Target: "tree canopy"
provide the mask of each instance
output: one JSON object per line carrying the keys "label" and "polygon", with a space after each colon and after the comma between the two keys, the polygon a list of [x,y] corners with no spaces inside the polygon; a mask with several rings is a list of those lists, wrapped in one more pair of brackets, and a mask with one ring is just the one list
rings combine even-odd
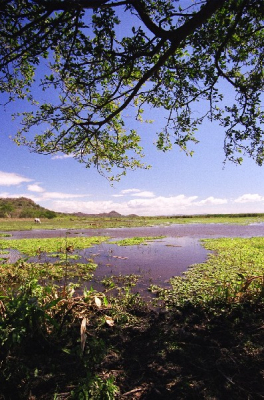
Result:
{"label": "tree canopy", "polygon": [[[145,167],[141,160],[143,154],[138,133],[130,128],[124,114],[130,110],[137,120],[142,120],[144,110],[150,107],[163,109],[166,117],[163,129],[158,134],[156,144],[159,149],[166,151],[176,144],[188,153],[188,144],[196,141],[195,134],[204,119],[217,120],[225,132],[224,149],[226,159],[240,163],[245,153],[256,160],[257,164],[262,165],[264,158],[262,93],[263,81],[264,34],[263,30],[264,0],[76,0],[0,0],[0,90],[8,95],[8,102],[19,98],[28,99],[32,104],[32,111],[23,113],[22,126],[16,137],[16,142],[28,145],[34,152],[73,154],[75,158],[89,166],[94,165],[102,172],[109,174],[114,167],[118,167],[124,173],[129,168]],[[37,84],[46,95],[46,100],[41,101],[35,97]],[[203,104],[204,114],[194,112],[198,102]],[[232,94],[233,101],[224,97],[227,86]]]}

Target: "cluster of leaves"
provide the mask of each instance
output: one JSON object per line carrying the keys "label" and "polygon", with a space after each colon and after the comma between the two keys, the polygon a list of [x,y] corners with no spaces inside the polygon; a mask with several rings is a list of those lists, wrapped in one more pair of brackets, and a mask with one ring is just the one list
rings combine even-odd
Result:
{"label": "cluster of leaves", "polygon": [[[261,95],[263,91],[263,29],[264,1],[244,0],[221,0],[195,1],[190,4],[183,1],[169,0],[152,1],[132,0],[116,1],[101,0],[97,2],[85,0],[77,3],[66,1],[42,1],[8,0],[0,10],[1,31],[0,40],[0,52],[1,90],[14,96],[34,98],[28,92],[33,82],[36,67],[42,74],[41,87],[53,101],[35,102],[32,111],[23,113],[22,128],[17,136],[17,142],[29,145],[35,151],[41,153],[61,152],[72,155],[87,166],[94,165],[102,172],[109,173],[116,166],[124,172],[129,168],[146,167],[141,161],[143,154],[138,133],[127,124],[124,111],[128,110],[138,120],[143,120],[143,111],[149,107],[164,109],[166,125],[158,134],[157,147],[164,151],[170,149],[174,143],[181,147],[188,154],[193,152],[186,147],[189,142],[196,142],[195,133],[205,118],[218,120],[225,130],[225,158],[241,163],[243,153],[249,154],[261,166],[264,156],[261,125],[264,119],[261,103]],[[234,101],[225,100],[221,88],[227,84]],[[41,58],[46,58],[50,68],[47,73],[38,68]],[[198,102],[206,106],[200,114],[195,113]],[[28,131],[34,135],[33,141],[27,139]],[[38,133],[45,128],[44,134]]]}
{"label": "cluster of leaves", "polygon": [[[98,297],[94,291],[86,291],[82,297],[72,297],[71,288],[64,288],[63,292],[52,286],[40,286],[35,279],[26,281],[15,291],[10,291],[0,299],[0,337],[1,349],[0,353],[1,371],[0,381],[1,383],[0,396],[11,396],[10,398],[24,399],[33,393],[38,393],[38,385],[47,373],[50,377],[46,387],[41,389],[39,395],[45,394],[54,399],[58,390],[67,392],[67,398],[76,399],[114,399],[118,390],[112,377],[97,376],[96,365],[101,362],[108,350],[106,342],[102,339],[96,337],[96,331],[106,329],[114,323],[113,319],[105,314],[112,312],[104,296]],[[91,336],[86,340],[88,330]]]}
{"label": "cluster of leaves", "polygon": [[73,289],[79,286],[79,284],[85,280],[89,281],[93,277],[93,273],[97,266],[98,265],[92,262],[82,263],[77,263],[73,264],[68,262],[58,262],[52,263],[48,262],[42,263],[30,263],[20,260],[13,264],[7,264],[5,258],[2,258],[0,265],[0,282],[3,288],[7,285],[11,288],[15,288],[20,284],[31,279],[37,279],[41,284],[45,284],[53,282],[61,283],[75,281],[72,285]]}

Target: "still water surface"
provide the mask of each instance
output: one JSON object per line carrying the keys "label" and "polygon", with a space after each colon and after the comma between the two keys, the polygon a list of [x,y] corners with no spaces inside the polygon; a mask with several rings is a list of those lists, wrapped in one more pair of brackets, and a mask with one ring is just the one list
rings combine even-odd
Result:
{"label": "still water surface", "polygon": [[141,276],[140,283],[138,286],[140,291],[145,290],[150,283],[157,284],[161,286],[168,286],[169,279],[173,276],[180,275],[187,270],[190,265],[206,261],[208,251],[203,248],[200,242],[201,238],[235,237],[243,237],[264,236],[264,224],[259,224],[243,226],[239,225],[211,224],[198,224],[178,225],[131,228],[99,229],[63,230],[51,230],[53,231],[39,230],[12,232],[12,239],[33,238],[85,236],[108,236],[114,240],[138,236],[165,236],[165,238],[150,242],[146,245],[128,246],[119,246],[109,243],[104,243],[78,252],[83,257],[77,262],[87,262],[88,259],[93,259],[98,266],[95,272],[95,278],[92,284],[98,289],[101,289],[97,282],[106,276],[114,276],[135,274]]}

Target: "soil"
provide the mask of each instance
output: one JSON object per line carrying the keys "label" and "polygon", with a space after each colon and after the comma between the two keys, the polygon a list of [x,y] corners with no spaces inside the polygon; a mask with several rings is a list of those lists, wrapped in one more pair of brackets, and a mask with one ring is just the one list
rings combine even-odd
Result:
{"label": "soil", "polygon": [[[90,359],[94,356],[90,342],[97,343],[97,352],[107,350],[101,361],[93,367],[93,373],[104,380],[112,376],[120,391],[113,397],[85,397],[85,390],[80,390],[87,381],[87,370],[84,366],[86,362],[73,354],[68,355],[55,348],[35,346],[32,339],[27,351],[18,358],[13,360],[15,366],[12,387],[6,388],[0,400],[26,399],[35,400],[52,400],[57,392],[56,399],[87,399],[152,400],[196,400],[200,399],[211,400],[256,400],[264,398],[264,366],[263,304],[245,303],[236,307],[222,307],[212,310],[190,305],[170,311],[156,312],[135,308],[133,312],[137,319],[136,323],[129,323],[125,326],[103,327],[99,330],[93,330],[92,321],[89,325],[87,338],[86,349]],[[32,372],[22,381],[14,385],[15,377],[19,370],[19,365],[26,365]],[[80,393],[74,398],[70,393],[78,388]],[[79,327],[75,332],[77,338],[79,333]],[[72,334],[72,341],[76,339]]]}

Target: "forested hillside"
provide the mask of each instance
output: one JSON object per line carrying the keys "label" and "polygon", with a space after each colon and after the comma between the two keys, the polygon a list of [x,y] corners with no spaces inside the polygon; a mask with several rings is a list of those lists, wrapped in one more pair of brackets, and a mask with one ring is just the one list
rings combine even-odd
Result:
{"label": "forested hillside", "polygon": [[39,217],[52,219],[51,218],[56,218],[57,214],[53,211],[51,211],[42,207],[37,204],[32,200],[24,197],[18,198],[0,198],[0,218],[31,218]]}

